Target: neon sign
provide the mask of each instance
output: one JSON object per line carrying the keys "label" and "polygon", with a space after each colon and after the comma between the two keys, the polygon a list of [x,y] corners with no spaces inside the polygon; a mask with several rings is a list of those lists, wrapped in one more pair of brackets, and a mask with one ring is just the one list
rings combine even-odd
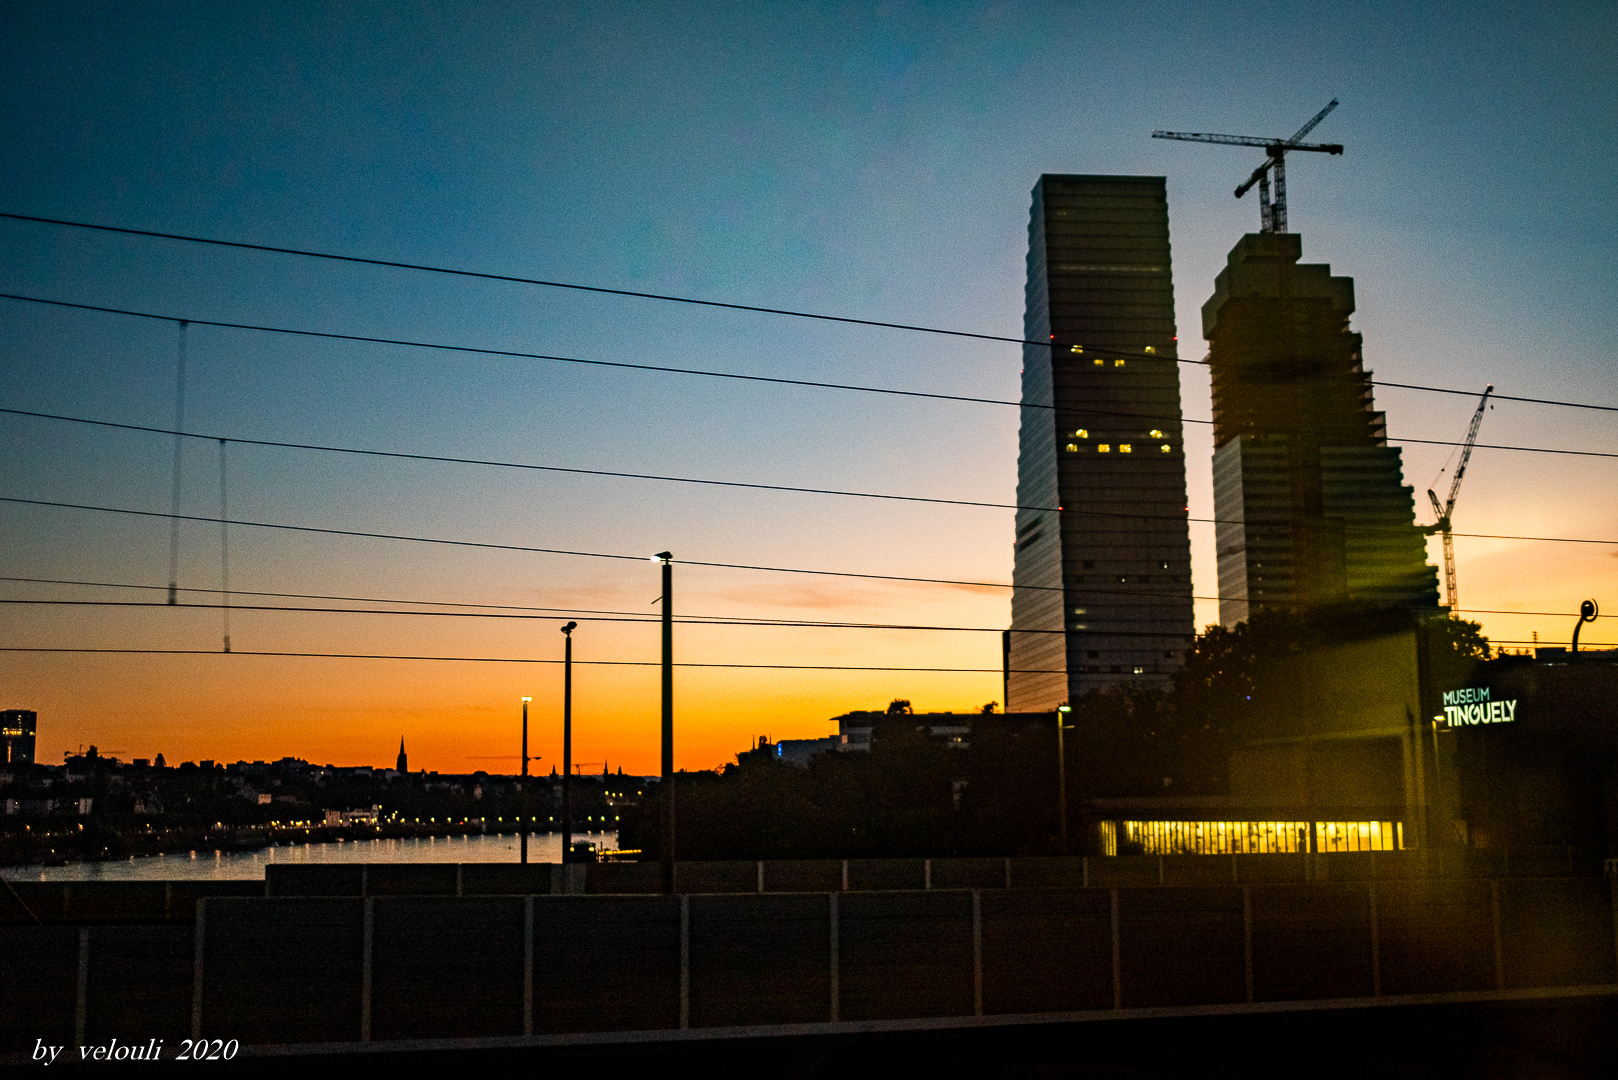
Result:
{"label": "neon sign", "polygon": [[1518,699],[1494,700],[1489,687],[1472,687],[1443,692],[1443,704],[1444,718],[1448,728],[1510,722],[1514,721]]}

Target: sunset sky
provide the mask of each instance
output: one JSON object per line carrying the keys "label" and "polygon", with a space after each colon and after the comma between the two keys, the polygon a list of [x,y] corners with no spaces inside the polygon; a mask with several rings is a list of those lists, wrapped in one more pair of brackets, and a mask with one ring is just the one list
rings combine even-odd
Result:
{"label": "sunset sky", "polygon": [[[1262,158],[1257,150],[1150,140],[1152,128],[1287,136],[1334,96],[1343,102],[1314,135],[1347,146],[1342,158],[1298,154],[1289,167],[1291,225],[1310,260],[1354,278],[1367,362],[1378,380],[1618,406],[1612,321],[1618,294],[1618,27],[1609,5],[951,4],[0,4],[0,212],[1020,337],[1030,189],[1042,172],[1166,175],[1182,357],[1202,357],[1200,309],[1230,248],[1259,222],[1256,200],[1230,194]],[[679,663],[971,669],[933,672],[681,667],[676,676],[678,766],[717,767],[754,739],[827,736],[838,713],[908,697],[918,710],[972,710],[996,698],[1010,589],[686,565],[688,561],[993,583],[1011,581],[1012,510],[682,484],[229,444],[228,516],[241,520],[625,556],[600,558],[231,527],[228,566],[234,603],[525,614],[525,618],[233,611],[234,650],[560,660],[562,619],[577,619],[576,659],[575,685],[576,761],[643,774],[658,769],[658,569],[646,555],[674,552],[676,615],[973,628],[937,630],[680,625]],[[1017,409],[191,325],[186,334],[185,429],[182,513],[219,516],[220,438],[270,440],[496,461],[1008,504],[1015,496]],[[0,219],[0,292],[184,318],[1001,399],[1018,396],[1018,345],[242,251]],[[390,764],[402,736],[416,769],[515,771],[521,696],[530,695],[540,771],[560,760],[561,669],[556,663],[0,651],[0,707],[38,710],[40,761],[92,743],[124,757]],[[1497,640],[1566,642],[1581,598],[1618,608],[1618,459],[1478,449],[1454,517],[1459,532],[1607,540],[1603,545],[1457,537],[1461,606]],[[166,429],[174,425],[177,323],[0,299],[0,407]],[[163,602],[170,572],[167,520],[0,501],[0,598]],[[0,413],[0,497],[167,513],[174,442],[167,436]],[[0,647],[219,650],[220,610],[0,604]],[[1480,443],[1618,453],[1614,413],[1502,401],[1484,420]],[[1461,439],[1474,399],[1381,387],[1393,438]],[[191,521],[180,528],[181,600],[216,605],[222,580],[220,527]],[[1405,476],[1428,523],[1427,487],[1447,491],[1451,446],[1404,445]],[[1217,620],[1212,524],[1192,524],[1198,626]],[[1187,428],[1191,517],[1212,518],[1209,430]],[[1209,417],[1205,370],[1182,367],[1186,417]],[[1618,643],[1618,625],[1604,616],[1582,640]],[[244,595],[245,591],[381,600],[381,604]]]}

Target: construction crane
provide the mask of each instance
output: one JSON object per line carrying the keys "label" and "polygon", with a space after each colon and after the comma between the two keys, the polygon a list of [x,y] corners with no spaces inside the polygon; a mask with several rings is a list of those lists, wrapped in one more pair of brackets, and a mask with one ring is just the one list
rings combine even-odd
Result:
{"label": "construction crane", "polygon": [[1429,534],[1440,533],[1442,538],[1447,604],[1452,612],[1458,607],[1458,600],[1451,517],[1487,404],[1487,400],[1493,388],[1491,383],[1486,388],[1473,415],[1448,495],[1447,501],[1441,503],[1433,490],[1429,489],[1428,494],[1436,516],[1436,522],[1426,530]]}
{"label": "construction crane", "polygon": [[[1235,197],[1240,199],[1257,183],[1260,191],[1261,233],[1287,233],[1285,154],[1297,150],[1309,151],[1340,155],[1344,149],[1341,144],[1304,143],[1300,141],[1340,103],[1334,98],[1289,139],[1254,137],[1156,130],[1151,133],[1154,138],[1233,145],[1264,147],[1268,153],[1267,158],[1246,181],[1235,189]],[[1274,173],[1274,199],[1272,205],[1270,173]]]}

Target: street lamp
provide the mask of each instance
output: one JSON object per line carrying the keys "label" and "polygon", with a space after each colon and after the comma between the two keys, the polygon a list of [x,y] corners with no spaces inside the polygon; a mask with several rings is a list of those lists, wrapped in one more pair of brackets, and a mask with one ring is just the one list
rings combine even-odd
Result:
{"label": "street lamp", "polygon": [[522,815],[519,820],[520,863],[528,864],[528,794],[527,779],[529,771],[528,736],[528,706],[532,698],[525,696],[522,700],[522,729],[521,752],[520,807]]}
{"label": "street lamp", "polygon": [[665,551],[652,556],[652,561],[661,563],[661,620],[662,624],[661,643],[662,668],[661,691],[662,839],[661,848],[662,875],[664,891],[670,894],[674,893],[675,817],[676,810],[673,769],[673,670],[672,609],[672,553]]}
{"label": "street lamp", "polygon": [[1064,855],[1068,853],[1068,808],[1066,782],[1065,749],[1064,732],[1068,729],[1066,721],[1071,710],[1070,705],[1064,704],[1057,707],[1058,790],[1059,816],[1059,852]]}
{"label": "street lamp", "polygon": [[577,622],[570,621],[560,629],[565,638],[564,669],[564,693],[563,712],[564,726],[563,761],[562,853],[561,859],[564,863],[570,861],[572,837],[571,777],[572,773],[571,750],[571,679],[572,649],[571,634],[577,627]]}

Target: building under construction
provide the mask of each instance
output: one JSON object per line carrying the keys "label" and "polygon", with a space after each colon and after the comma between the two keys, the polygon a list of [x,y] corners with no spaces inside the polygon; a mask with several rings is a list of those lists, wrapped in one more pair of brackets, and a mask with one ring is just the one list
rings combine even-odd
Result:
{"label": "building under construction", "polygon": [[1012,618],[1006,649],[1007,712],[1045,712],[1092,689],[1127,681],[1167,684],[1193,639],[1185,470],[1165,182],[1161,177],[1045,175],[1033,190],[1028,267]]}
{"label": "building under construction", "polygon": [[1353,602],[1418,609],[1438,607],[1437,571],[1427,563],[1424,533],[1414,525],[1413,490],[1403,483],[1400,449],[1387,445],[1384,415],[1374,409],[1370,376],[1362,363],[1361,338],[1347,325],[1354,308],[1353,279],[1332,276],[1328,265],[1302,264],[1300,235],[1265,231],[1244,236],[1231,253],[1203,310],[1204,336],[1209,340],[1215,434],[1214,479],[1221,623],[1231,627],[1261,609],[1300,610]]}

